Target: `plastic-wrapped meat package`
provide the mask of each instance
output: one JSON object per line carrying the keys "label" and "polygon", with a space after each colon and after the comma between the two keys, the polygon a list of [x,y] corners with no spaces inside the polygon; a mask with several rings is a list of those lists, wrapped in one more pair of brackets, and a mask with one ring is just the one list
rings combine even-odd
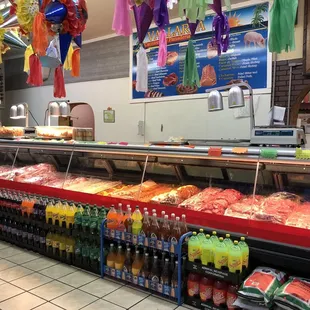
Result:
{"label": "plastic-wrapped meat package", "polygon": [[73,184],[69,185],[68,186],[66,182],[65,189],[73,191],[82,192],[86,191],[89,187],[97,183],[99,183],[103,181],[100,179],[95,179],[86,178],[86,179],[84,182],[82,181],[78,183],[74,182]]}
{"label": "plastic-wrapped meat package", "polygon": [[190,185],[186,185],[170,191],[170,192],[163,194],[158,195],[152,198],[151,202],[166,204],[177,205],[196,194],[200,191],[196,186]]}
{"label": "plastic-wrapped meat package", "polygon": [[222,191],[222,189],[209,187],[197,194],[187,199],[180,204],[179,203],[179,207],[180,207],[197,211],[200,211],[205,203],[213,196]]}
{"label": "plastic-wrapped meat package", "polygon": [[238,202],[229,206],[226,210],[224,215],[227,216],[239,218],[248,219],[252,216],[251,215],[258,212],[263,198],[262,196],[258,196],[252,197],[254,196],[249,196],[242,199]]}
{"label": "plastic-wrapped meat package", "polygon": [[205,204],[201,210],[202,212],[214,214],[220,215],[224,215],[225,211],[229,205],[229,202],[225,199],[221,198],[217,198]]}
{"label": "plastic-wrapped meat package", "polygon": [[310,229],[310,203],[305,203],[297,207],[288,218],[285,224],[288,226],[292,226],[300,228],[309,229]]}
{"label": "plastic-wrapped meat package", "polygon": [[23,182],[27,182],[27,179],[30,179],[31,177],[49,174],[49,173],[54,172],[56,172],[56,168],[53,165],[49,164],[43,163],[41,164],[34,165],[32,166],[28,166],[21,168],[16,169],[14,172],[15,174],[14,181]]}
{"label": "plastic-wrapped meat package", "polygon": [[14,168],[12,172],[12,167],[10,166],[3,166],[1,167],[0,168],[0,179],[8,179],[14,175]]}
{"label": "plastic-wrapped meat package", "polygon": [[299,204],[298,202],[293,201],[289,199],[276,198],[270,196],[263,201],[259,210],[254,214],[253,213],[252,219],[271,222],[281,224],[285,224],[288,218]]}
{"label": "plastic-wrapped meat package", "polygon": [[238,202],[243,196],[239,191],[232,189],[227,189],[217,194],[214,198],[219,199],[219,198],[227,200],[229,204],[232,204]]}

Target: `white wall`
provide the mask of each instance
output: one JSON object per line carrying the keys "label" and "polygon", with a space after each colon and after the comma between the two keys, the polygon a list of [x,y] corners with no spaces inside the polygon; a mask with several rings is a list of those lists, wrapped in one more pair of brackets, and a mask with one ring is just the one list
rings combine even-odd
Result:
{"label": "white wall", "polygon": [[[92,106],[95,117],[96,141],[125,141],[133,143],[140,143],[153,140],[165,140],[171,136],[182,136],[186,138],[207,139],[235,138],[244,139],[249,138],[250,130],[249,118],[235,119],[233,110],[228,110],[226,102],[224,111],[209,113],[207,109],[207,98],[176,101],[171,101],[143,104],[129,104],[129,78],[121,78],[123,79],[106,80],[90,82],[68,84],[66,87],[67,91],[67,98],[72,102],[86,102]],[[41,126],[44,121],[44,113],[47,107],[48,101],[52,100],[53,86],[42,87],[6,92],[6,107],[25,101]],[[270,95],[266,94],[254,95],[256,106],[259,99],[256,115],[257,125],[265,125],[268,121],[267,115],[270,107]],[[116,124],[103,123],[103,110],[112,107],[116,112]],[[3,125],[23,125],[23,121],[9,120],[8,115],[8,108],[3,118]],[[138,122],[145,120],[145,137],[138,135]],[[30,126],[35,124],[30,117]],[[163,131],[160,130],[163,124]]]}

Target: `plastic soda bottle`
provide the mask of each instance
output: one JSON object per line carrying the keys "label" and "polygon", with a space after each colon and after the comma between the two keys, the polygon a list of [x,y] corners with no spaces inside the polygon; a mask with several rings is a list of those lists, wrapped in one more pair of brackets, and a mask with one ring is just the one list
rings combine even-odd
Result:
{"label": "plastic soda bottle", "polygon": [[112,205],[107,215],[107,228],[116,230],[118,227],[118,216],[117,211],[116,211],[114,206]]}
{"label": "plastic soda bottle", "polygon": [[131,216],[132,216],[131,212],[131,208],[129,207],[128,206],[127,211],[125,217],[124,226],[125,224],[125,229],[127,233],[132,233],[132,230],[133,220]]}
{"label": "plastic soda bottle", "polygon": [[76,214],[77,209],[75,205],[73,204],[75,203],[70,203],[70,204],[67,208],[66,221],[66,225],[67,229],[72,229],[74,224],[75,212]]}
{"label": "plastic soda bottle", "polygon": [[46,236],[46,251],[48,254],[52,254],[52,243],[53,235],[51,231],[49,231]]}
{"label": "plastic soda bottle", "polygon": [[202,302],[204,302],[212,300],[213,294],[213,285],[214,281],[212,278],[204,276],[205,277],[201,278],[199,286],[200,298]]}
{"label": "plastic soda bottle", "polygon": [[171,233],[171,243],[173,244],[177,244],[180,239],[182,235],[180,224],[180,218],[176,216],[174,224],[173,222],[172,225],[174,226],[170,229]]}
{"label": "plastic soda bottle", "polygon": [[218,280],[214,282],[213,289],[213,302],[215,306],[219,307],[224,306],[226,305],[227,295],[227,285],[225,282]]}
{"label": "plastic soda bottle", "polygon": [[118,248],[118,250],[115,261],[115,269],[118,270],[123,270],[125,259],[125,255],[124,253],[121,245],[119,245]]}
{"label": "plastic soda bottle", "polygon": [[64,233],[62,232],[59,237],[59,249],[60,257],[65,259],[66,257],[66,247],[67,239]]}
{"label": "plastic soda bottle", "polygon": [[201,260],[203,265],[209,265],[214,263],[214,246],[210,238],[210,236],[211,235],[207,234],[205,239],[201,245]]}
{"label": "plastic soda bottle", "polygon": [[203,229],[199,229],[199,232],[197,236],[201,244],[203,243],[206,237],[205,238],[204,230]]}
{"label": "plastic soda bottle", "polygon": [[246,242],[245,241],[245,237],[241,237],[239,244],[240,249],[241,247],[242,255],[242,265],[244,269],[247,268],[248,268],[249,256],[249,248]]}
{"label": "plastic soda bottle", "polygon": [[230,249],[231,246],[233,246],[233,242],[232,242],[230,234],[226,234],[225,237],[224,242],[228,249]]}
{"label": "plastic soda bottle", "polygon": [[227,295],[227,301],[226,303],[228,310],[237,309],[238,309],[238,307],[233,305],[233,303],[237,300],[238,296],[237,294],[239,287],[238,285],[232,285],[232,284],[228,286]]}
{"label": "plastic soda bottle", "polygon": [[133,214],[132,215],[133,224],[132,225],[132,232],[134,235],[138,235],[140,232],[142,228],[142,221],[143,217],[139,209],[139,206],[136,206],[136,208]]}
{"label": "plastic soda bottle", "polygon": [[67,237],[66,244],[66,258],[67,262],[71,262],[73,257],[73,254],[75,250],[74,247],[75,249],[75,240],[72,236],[68,235]]}
{"label": "plastic soda bottle", "polygon": [[160,232],[160,239],[164,241],[169,241],[170,237],[171,237],[169,221],[168,220],[168,215],[164,215],[164,218],[162,226]]}
{"label": "plastic soda bottle", "polygon": [[82,226],[82,217],[84,209],[83,208],[81,204],[80,203],[77,207],[76,214],[75,212],[74,219],[74,225],[77,230],[81,230]]}
{"label": "plastic soda bottle", "polygon": [[67,213],[67,207],[68,207],[66,202],[62,202],[60,203],[59,214],[59,226],[65,228],[67,225],[66,221]]}
{"label": "plastic soda bottle", "polygon": [[187,284],[187,292],[188,296],[193,297],[199,297],[199,287],[200,277],[198,274],[190,273],[188,277]]}
{"label": "plastic soda bottle", "polygon": [[146,279],[148,279],[151,271],[151,260],[149,256],[149,253],[146,252],[144,255],[144,261],[143,266],[141,272],[141,276],[145,278]]}
{"label": "plastic soda bottle", "polygon": [[190,238],[188,244],[188,257],[189,261],[193,262],[198,259],[200,259],[201,255],[200,248],[200,242],[197,236],[197,233],[195,232],[193,232],[193,234]]}
{"label": "plastic soda bottle", "polygon": [[87,232],[89,231],[90,219],[90,209],[89,205],[86,205],[82,215],[82,228],[83,232]]}
{"label": "plastic soda bottle", "polygon": [[143,265],[143,260],[139,251],[138,249],[136,252],[135,258],[132,265],[132,274],[135,276],[139,276],[141,270]]}
{"label": "plastic soda bottle", "polygon": [[120,202],[118,205],[118,212],[117,210],[118,216],[118,228],[116,228],[120,231],[125,231],[125,227],[124,222],[125,218],[123,212],[122,205]]}
{"label": "plastic soda bottle", "polygon": [[126,250],[126,255],[123,267],[123,271],[127,273],[131,273],[132,269],[133,259],[132,260],[131,250],[129,246]]}
{"label": "plastic soda bottle", "polygon": [[218,240],[217,233],[218,232],[214,231],[212,233],[211,240],[215,246],[217,244],[219,239]]}
{"label": "plastic soda bottle", "polygon": [[229,249],[228,256],[228,267],[230,272],[234,273],[241,272],[242,270],[242,264],[243,258],[242,251],[239,245],[238,246],[238,241],[235,240],[232,247]]}
{"label": "plastic soda bottle", "polygon": [[102,222],[106,217],[106,212],[104,206],[103,206],[100,208],[99,209],[97,221],[97,231],[100,232],[101,230],[101,226]]}
{"label": "plastic soda bottle", "polygon": [[219,238],[219,242],[215,245],[214,252],[214,260],[215,268],[220,269],[224,268],[222,267],[227,267],[228,263],[228,250],[224,242],[224,240],[221,236],[221,238]]}
{"label": "plastic soda bottle", "polygon": [[90,229],[90,233],[93,235],[97,234],[97,226],[98,210],[96,204],[92,209],[90,215],[90,220],[89,225]]}
{"label": "plastic soda bottle", "polygon": [[153,258],[152,266],[150,274],[150,279],[152,282],[159,283],[160,279],[160,268],[159,264],[158,257],[156,254]]}
{"label": "plastic soda bottle", "polygon": [[143,221],[142,230],[141,228],[140,234],[146,237],[149,237],[150,235],[151,225],[149,217],[149,215],[148,211],[145,211]]}
{"label": "plastic soda bottle", "polygon": [[53,223],[53,207],[54,209],[53,202],[51,201],[49,201],[48,205],[46,207],[46,223],[52,225]]}
{"label": "plastic soda bottle", "polygon": [[114,244],[111,243],[110,246],[109,255],[108,253],[107,260],[107,266],[111,268],[115,268],[116,252],[115,254]]}

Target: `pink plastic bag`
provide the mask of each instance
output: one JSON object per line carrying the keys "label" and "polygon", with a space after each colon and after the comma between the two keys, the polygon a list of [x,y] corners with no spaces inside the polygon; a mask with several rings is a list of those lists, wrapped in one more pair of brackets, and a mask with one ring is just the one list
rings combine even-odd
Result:
{"label": "pink plastic bag", "polygon": [[159,35],[159,50],[157,64],[159,67],[163,67],[166,66],[167,56],[167,42],[166,33],[164,29],[161,29]]}
{"label": "pink plastic bag", "polygon": [[124,36],[130,36],[132,33],[132,27],[130,13],[130,1],[128,0],[115,0],[115,7],[112,28],[116,33],[116,34]]}

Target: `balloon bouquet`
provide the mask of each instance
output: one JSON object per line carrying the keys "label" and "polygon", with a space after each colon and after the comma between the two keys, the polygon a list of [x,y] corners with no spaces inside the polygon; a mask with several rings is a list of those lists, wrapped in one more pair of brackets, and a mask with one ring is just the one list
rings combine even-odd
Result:
{"label": "balloon bouquet", "polygon": [[[43,86],[42,65],[51,68],[55,68],[54,81],[54,97],[59,98],[66,97],[64,77],[63,69],[71,71],[71,75],[75,77],[79,76],[80,70],[80,50],[82,43],[82,34],[85,29],[88,16],[86,0],[10,0],[13,1],[13,10],[15,9],[18,22],[22,33],[29,37],[31,43],[26,49],[25,54],[24,71],[28,73],[27,84],[35,86]],[[78,46],[75,50],[73,47],[73,42]]]}
{"label": "balloon bouquet", "polygon": [[[228,50],[229,42],[229,32],[230,30],[227,17],[222,11],[222,5],[221,0],[115,0],[115,8],[112,29],[119,35],[128,36],[132,34],[132,28],[130,15],[130,11],[133,11],[136,24],[139,49],[136,54],[137,62],[137,74],[135,87],[137,91],[148,92],[148,59],[143,44],[144,38],[153,20],[159,29],[159,48],[157,65],[162,67],[166,66],[167,54],[167,40],[165,28],[169,23],[169,19],[168,8],[172,9],[175,5],[179,5],[179,16],[186,19],[189,27],[190,37],[184,63],[183,86],[195,86],[200,87],[199,77],[194,46],[192,38],[195,34],[198,23],[205,19],[205,14],[207,9],[212,9],[216,14],[213,20],[213,38],[212,43],[217,49],[219,55]],[[230,10],[230,0],[225,0],[226,9]]]}

